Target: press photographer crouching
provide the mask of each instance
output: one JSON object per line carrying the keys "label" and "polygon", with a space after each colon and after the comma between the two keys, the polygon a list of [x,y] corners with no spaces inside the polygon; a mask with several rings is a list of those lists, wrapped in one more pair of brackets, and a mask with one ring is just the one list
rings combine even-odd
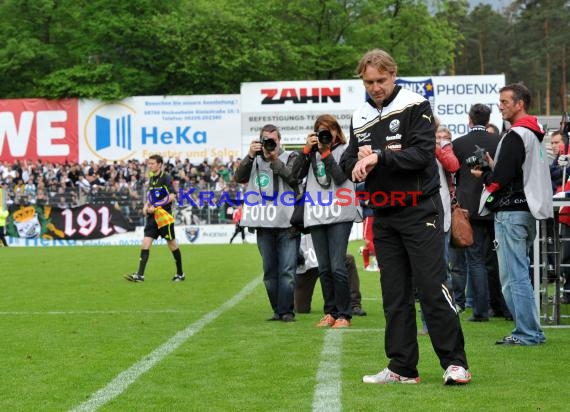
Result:
{"label": "press photographer crouching", "polygon": [[536,219],[547,219],[553,217],[552,193],[547,160],[541,144],[545,133],[535,117],[527,114],[531,99],[529,90],[521,84],[511,84],[500,89],[500,101],[499,106],[503,119],[508,121],[512,126],[499,142],[494,160],[487,156],[486,160],[489,166],[471,172],[477,176],[484,176],[485,190],[481,198],[480,213],[494,212],[495,242],[499,264],[499,273],[505,300],[516,324],[511,334],[495,342],[501,345],[534,345],[544,343],[546,338],[541,328],[539,316],[529,275],[529,251],[536,234]]}
{"label": "press photographer crouching", "polygon": [[276,126],[269,124],[262,127],[259,139],[252,140],[247,156],[243,159],[236,173],[237,183],[247,183],[247,193],[258,193],[257,201],[246,201],[243,206],[241,226],[255,228],[257,232],[257,243],[263,262],[264,282],[273,313],[269,320],[289,322],[294,321],[294,290],[299,236],[290,237],[290,221],[293,211],[293,207],[278,201],[279,194],[287,192],[292,193],[297,189],[297,182],[291,167],[298,153],[285,151],[280,146],[281,134]]}

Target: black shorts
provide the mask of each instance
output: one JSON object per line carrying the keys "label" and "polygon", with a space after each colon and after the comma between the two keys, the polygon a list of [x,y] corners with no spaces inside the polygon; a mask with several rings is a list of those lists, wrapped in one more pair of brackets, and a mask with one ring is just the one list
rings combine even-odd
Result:
{"label": "black shorts", "polygon": [[153,216],[152,215],[147,217],[145,226],[144,231],[144,237],[150,237],[156,240],[160,236],[168,241],[176,239],[175,238],[174,222],[159,228]]}

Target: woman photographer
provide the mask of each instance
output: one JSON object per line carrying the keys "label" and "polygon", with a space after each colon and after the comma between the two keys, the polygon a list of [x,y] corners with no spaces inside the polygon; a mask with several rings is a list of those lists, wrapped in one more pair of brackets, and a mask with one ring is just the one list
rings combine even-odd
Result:
{"label": "woman photographer", "polygon": [[[331,115],[321,115],[315,121],[314,132],[309,134],[301,156],[296,159],[293,170],[299,180],[306,178],[306,191],[303,199],[304,207],[304,224],[311,234],[318,262],[320,280],[323,294],[325,315],[316,326],[339,328],[349,327],[352,316],[349,279],[345,261],[347,246],[352,224],[360,216],[355,200],[354,184],[345,175],[338,163],[347,146],[347,141],[336,118]],[[339,189],[343,189],[343,203],[340,204],[337,194]],[[352,199],[349,205],[346,199],[347,193]]]}

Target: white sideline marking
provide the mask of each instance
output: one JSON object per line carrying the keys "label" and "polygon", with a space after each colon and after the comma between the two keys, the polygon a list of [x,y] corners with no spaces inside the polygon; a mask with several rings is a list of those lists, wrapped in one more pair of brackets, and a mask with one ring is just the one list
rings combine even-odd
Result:
{"label": "white sideline marking", "polygon": [[544,326],[543,324],[542,328],[559,329],[563,329],[570,328],[570,325],[548,325]]}
{"label": "white sideline marking", "polygon": [[171,310],[166,309],[162,310],[129,310],[105,311],[93,310],[71,311],[8,311],[0,312],[0,316],[7,316],[46,315],[83,315],[100,314],[104,315],[111,314],[139,314],[143,313],[150,314],[173,313],[189,313],[198,312],[200,311],[180,310],[173,309]]}
{"label": "white sideline marking", "polygon": [[120,373],[110,382],[104,387],[91,395],[89,399],[71,410],[72,412],[79,411],[94,411],[121,394],[123,392],[142,375],[173,352],[195,334],[226,311],[234,307],[250,293],[261,281],[261,276],[258,276],[248,284],[237,294],[214,311],[208,313],[203,317],[177,333],[167,341],[127,369]]}
{"label": "white sideline marking", "polygon": [[326,333],[324,339],[319,368],[317,372],[316,379],[317,383],[315,387],[314,396],[312,407],[312,412],[341,412],[341,365],[342,343],[342,336],[344,331],[329,329]]}

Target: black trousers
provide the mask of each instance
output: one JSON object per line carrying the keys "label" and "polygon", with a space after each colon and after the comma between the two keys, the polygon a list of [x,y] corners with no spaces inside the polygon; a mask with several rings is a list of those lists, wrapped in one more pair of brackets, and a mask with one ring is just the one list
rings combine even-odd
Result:
{"label": "black trousers", "polygon": [[[319,277],[318,267],[308,269],[305,273],[296,275],[294,298],[295,313],[311,313],[311,308],[312,298],[316,282]],[[349,277],[351,309],[361,308],[361,303],[360,280],[354,256],[347,253],[345,261]]]}
{"label": "black trousers", "polygon": [[433,347],[444,370],[451,364],[468,368],[464,345],[464,338],[458,315],[453,304],[451,295],[446,286],[446,269],[443,257],[444,251],[443,212],[440,196],[437,194],[431,197],[419,199],[416,206],[403,207],[396,210],[376,211],[376,217],[373,228],[375,246],[381,274],[380,279],[386,323],[385,340],[385,349],[389,362],[388,366],[390,370],[403,376],[414,378],[418,376],[417,366],[419,357],[417,334],[414,287],[417,291],[422,311],[424,313]]}
{"label": "black trousers", "polygon": [[3,246],[7,247],[8,245],[5,236],[5,226],[0,226],[0,242]]}

